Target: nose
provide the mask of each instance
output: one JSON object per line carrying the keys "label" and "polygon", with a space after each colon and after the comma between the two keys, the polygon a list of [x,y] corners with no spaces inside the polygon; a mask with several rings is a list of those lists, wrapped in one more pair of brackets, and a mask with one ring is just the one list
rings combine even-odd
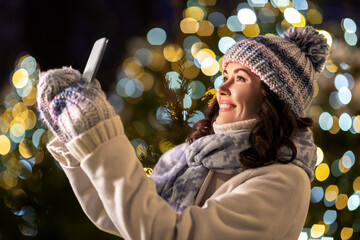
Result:
{"label": "nose", "polygon": [[219,86],[217,90],[218,92],[218,94],[222,95],[226,96],[224,95],[229,95],[227,96],[231,95],[231,92],[229,88],[229,84],[230,80],[229,80],[225,82],[224,82]]}

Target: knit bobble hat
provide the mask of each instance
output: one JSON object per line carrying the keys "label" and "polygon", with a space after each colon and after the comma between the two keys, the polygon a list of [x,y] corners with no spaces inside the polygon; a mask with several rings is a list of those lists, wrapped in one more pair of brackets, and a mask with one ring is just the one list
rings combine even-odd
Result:
{"label": "knit bobble hat", "polygon": [[297,27],[289,28],[282,36],[268,35],[261,35],[244,40],[236,43],[228,49],[223,58],[222,63],[222,67],[224,71],[229,63],[239,63],[247,67],[254,73],[259,76],[262,81],[269,86],[272,91],[278,95],[281,100],[285,101],[296,115],[300,117],[305,117],[305,110],[310,104],[313,96],[316,73],[320,73],[326,60],[329,48],[325,37],[317,32],[314,28],[308,26],[306,27]]}

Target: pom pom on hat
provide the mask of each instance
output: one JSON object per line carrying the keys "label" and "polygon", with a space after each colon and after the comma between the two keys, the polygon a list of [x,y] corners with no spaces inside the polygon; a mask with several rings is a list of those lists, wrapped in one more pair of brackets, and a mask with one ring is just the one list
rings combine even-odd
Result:
{"label": "pom pom on hat", "polygon": [[282,37],[296,44],[306,55],[311,61],[316,71],[320,72],[322,67],[325,62],[328,51],[328,45],[326,40],[324,36],[318,32],[313,28],[309,26],[304,27],[296,27],[290,28],[284,33]]}

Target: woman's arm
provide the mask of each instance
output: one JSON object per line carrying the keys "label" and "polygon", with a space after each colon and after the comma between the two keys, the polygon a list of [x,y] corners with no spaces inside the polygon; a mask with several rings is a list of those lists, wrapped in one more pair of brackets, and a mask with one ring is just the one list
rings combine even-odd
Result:
{"label": "woman's arm", "polygon": [[217,192],[216,196],[209,199],[202,208],[196,206],[188,207],[182,214],[178,214],[156,193],[155,183],[144,174],[142,166],[138,160],[132,146],[127,137],[123,133],[114,137],[109,137],[113,128],[122,128],[120,119],[113,119],[99,125],[78,137],[68,145],[69,150],[78,159],[83,159],[81,166],[97,191],[107,213],[118,230],[125,239],[285,239],[297,239],[300,232],[306,216],[310,197],[310,183],[305,172],[301,169],[291,164],[284,165],[279,164],[246,171],[233,178],[230,183],[222,186]]}
{"label": "woman's arm", "polygon": [[109,233],[116,235],[121,236],[117,229],[112,222],[108,216],[101,201],[97,192],[87,176],[79,165],[79,161],[73,157],[64,144],[57,137],[47,145],[48,150],[52,155],[60,164],[66,175],[67,176],[75,194],[83,210],[90,220],[100,229]]}

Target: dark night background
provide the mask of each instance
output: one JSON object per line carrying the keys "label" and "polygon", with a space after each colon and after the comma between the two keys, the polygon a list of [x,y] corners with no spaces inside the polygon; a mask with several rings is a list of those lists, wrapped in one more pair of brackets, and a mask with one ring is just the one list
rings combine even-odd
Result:
{"label": "dark night background", "polygon": [[[4,96],[3,92],[10,88],[9,77],[14,68],[14,64],[17,58],[26,52],[36,58],[42,70],[70,65],[82,72],[95,39],[106,36],[110,40],[102,63],[98,73],[99,79],[105,92],[109,91],[112,84],[116,79],[116,69],[127,56],[127,45],[132,38],[137,36],[144,37],[149,30],[155,27],[162,27],[168,33],[168,40],[176,42],[179,32],[179,22],[182,17],[182,12],[186,5],[186,0],[133,0],[129,1],[117,0],[45,0],[0,0],[0,100]],[[36,209],[44,215],[39,216],[40,226],[38,235],[34,238],[23,236],[18,230],[17,218],[5,219],[3,212],[10,211],[5,205],[3,201],[0,202],[0,239],[11,239],[7,232],[18,232],[18,239],[118,239],[113,236],[100,231],[90,222],[82,211],[64,175],[61,171],[55,169],[50,171],[43,176],[43,181],[52,182],[43,186],[41,200],[45,209]],[[316,2],[322,9],[325,24],[336,23],[335,28],[339,28],[342,17],[348,17],[354,19],[359,27],[360,21],[358,15],[360,11],[360,1],[356,0],[348,1],[330,1],[322,0]],[[227,17],[240,1],[230,0],[218,0],[216,6]],[[67,222],[69,218],[65,216],[73,215],[73,221]],[[326,27],[331,31],[331,25]],[[59,184],[53,183],[59,180]],[[73,196],[65,198],[61,196]],[[51,190],[46,188],[52,186]],[[58,208],[63,211],[54,210]]]}
{"label": "dark night background", "polygon": [[[10,72],[14,69],[14,63],[19,55],[25,52],[35,57],[42,70],[69,65],[82,71],[94,41],[99,38],[105,36],[110,39],[109,44],[98,74],[104,90],[107,91],[111,82],[115,80],[116,68],[126,56],[126,45],[131,38],[137,36],[145,36],[150,29],[156,27],[161,27],[167,32],[169,40],[174,40],[179,31],[177,23],[181,20],[182,12],[186,5],[186,1],[178,0],[134,0],[130,1],[114,0],[61,0],[54,0],[50,1],[40,0],[31,1],[27,0],[0,0],[0,86],[8,85]],[[324,22],[334,21],[339,23],[343,17],[353,18],[359,24],[358,14],[360,9],[360,0],[332,1],[321,0],[315,2],[320,5],[323,12]],[[228,16],[239,1],[229,0],[218,0],[216,7]]]}

